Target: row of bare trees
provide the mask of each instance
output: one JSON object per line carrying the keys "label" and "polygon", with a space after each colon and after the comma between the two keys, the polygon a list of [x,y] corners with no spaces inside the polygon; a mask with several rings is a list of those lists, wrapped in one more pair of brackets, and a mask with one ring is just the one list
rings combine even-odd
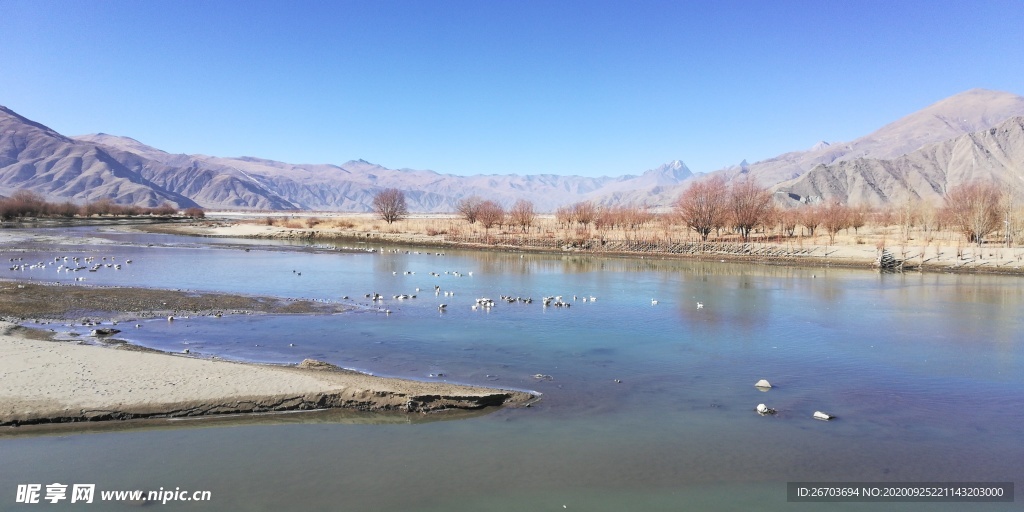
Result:
{"label": "row of bare trees", "polygon": [[568,228],[575,226],[585,228],[592,226],[597,229],[638,229],[651,222],[656,218],[647,208],[634,206],[618,205],[611,206],[599,205],[589,202],[578,202],[571,205],[558,208],[555,212],[555,220],[561,227]]}
{"label": "row of bare trees", "polygon": [[853,228],[855,234],[874,214],[882,225],[898,224],[906,238],[914,225],[936,230],[946,227],[961,232],[969,243],[982,244],[988,236],[1002,229],[1008,245],[1024,221],[1018,213],[1017,197],[994,183],[968,183],[953,188],[946,194],[944,204],[937,206],[922,201],[910,201],[876,212],[864,206],[851,207],[837,201],[787,208],[777,208],[769,191],[747,178],[729,183],[717,177],[696,183],[681,194],[673,207],[679,219],[706,241],[712,233],[730,227],[746,241],[757,226],[778,226],[785,235],[792,237],[797,227],[802,225],[812,237],[819,227],[825,230],[832,244],[840,231]]}
{"label": "row of bare trees", "polygon": [[527,200],[521,199],[517,201],[507,211],[497,202],[490,200],[484,200],[478,196],[472,195],[459,201],[456,206],[457,212],[471,224],[478,222],[484,227],[486,231],[495,226],[501,226],[505,225],[518,227],[522,232],[528,232],[535,222],[537,215],[533,203]]}
{"label": "row of bare trees", "polygon": [[[165,216],[178,215],[178,209],[168,203],[152,208],[130,205],[123,205],[115,203],[109,199],[102,199],[80,205],[69,201],[58,203],[47,202],[39,195],[30,191],[21,190],[16,192],[9,197],[0,199],[0,219],[7,220],[20,218],[57,217],[67,218],[78,217],[89,217],[98,215],[121,216],[140,216],[144,215]],[[186,217],[201,218],[205,215],[201,208],[188,208],[182,212]]]}
{"label": "row of bare trees", "polygon": [[[767,231],[778,228],[783,236],[794,237],[798,226],[811,236],[821,227],[828,235],[832,244],[840,231],[853,229],[855,233],[873,217],[881,225],[898,225],[908,239],[911,228],[918,224],[927,230],[947,228],[961,232],[970,243],[980,244],[993,233],[1002,229],[1009,244],[1016,230],[1024,232],[1024,215],[1017,215],[1016,197],[994,184],[970,183],[952,188],[946,195],[944,205],[937,206],[922,202],[908,202],[877,211],[864,206],[851,207],[836,201],[786,208],[777,206],[771,193],[749,178],[727,182],[722,176],[695,182],[682,193],[674,204],[674,221],[680,222],[695,232],[706,242],[712,232],[731,231],[747,242],[758,226]],[[629,206],[602,206],[589,202],[578,202],[555,210],[555,221],[564,228],[638,229],[652,222],[657,217],[645,208]],[[480,223],[486,231],[496,226],[516,227],[527,233],[535,223],[537,215],[532,202],[520,199],[508,211],[497,202],[474,195],[463,199],[457,205],[457,211],[469,224]],[[386,189],[375,195],[374,206],[378,214],[389,224],[408,215],[403,192],[397,189]]]}
{"label": "row of bare trees", "polygon": [[741,180],[729,184],[721,176],[695,183],[683,192],[675,204],[675,210],[681,221],[700,235],[703,241],[707,240],[712,231],[718,231],[726,227],[733,227],[744,240],[748,240],[753,229],[767,220],[774,209],[772,195],[765,189],[749,179]]}

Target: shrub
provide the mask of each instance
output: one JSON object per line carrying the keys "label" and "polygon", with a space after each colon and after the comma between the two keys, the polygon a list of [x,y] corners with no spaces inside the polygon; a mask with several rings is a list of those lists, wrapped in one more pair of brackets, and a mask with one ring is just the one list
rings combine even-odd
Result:
{"label": "shrub", "polygon": [[191,207],[184,210],[184,215],[191,218],[196,219],[201,219],[205,218],[205,213],[203,209],[198,207]]}

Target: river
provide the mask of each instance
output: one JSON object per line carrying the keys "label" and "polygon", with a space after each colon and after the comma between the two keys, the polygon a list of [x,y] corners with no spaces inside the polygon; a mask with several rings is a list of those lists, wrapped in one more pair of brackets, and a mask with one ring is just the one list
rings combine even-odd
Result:
{"label": "river", "polygon": [[[543,393],[535,406],[441,421],[346,413],[292,414],[245,421],[197,420],[38,435],[0,435],[0,510],[12,506],[18,483],[96,484],[96,489],[210,490],[212,502],[168,502],[179,510],[819,510],[823,505],[787,503],[786,482],[1024,482],[1024,325],[1024,289],[1019,277],[958,274],[882,274],[863,270],[783,267],[713,262],[447,250],[373,244],[321,244],[215,239],[124,232],[112,226],[5,231],[4,260],[20,256],[26,263],[78,256],[123,265],[90,272],[58,272],[53,268],[4,271],[3,277],[84,286],[117,285],[309,298],[352,305],[352,311],[336,315],[235,315],[142,321],[119,336],[152,348],[250,361],[294,363],[310,357],[380,375],[523,389]],[[960,510],[957,503],[828,503],[830,510]],[[570,307],[543,306],[542,298],[558,296]],[[779,411],[762,417],[753,410],[761,402]],[[832,422],[812,419],[815,410],[837,416]],[[753,387],[763,377],[775,386],[766,392]],[[483,296],[495,300],[494,307],[472,307]],[[1012,510],[1013,503],[993,503],[985,510]],[[106,502],[105,509],[133,506]]]}

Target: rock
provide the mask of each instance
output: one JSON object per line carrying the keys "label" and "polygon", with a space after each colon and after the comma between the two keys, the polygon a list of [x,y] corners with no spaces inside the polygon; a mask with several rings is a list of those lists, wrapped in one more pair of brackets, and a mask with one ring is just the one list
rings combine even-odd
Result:
{"label": "rock", "polygon": [[110,336],[122,332],[118,329],[110,328],[99,328],[91,331],[91,336],[97,337]]}
{"label": "rock", "polygon": [[765,379],[760,379],[754,386],[760,389],[765,390],[772,388],[772,385]]}
{"label": "rock", "polygon": [[337,366],[326,362],[313,359],[305,359],[296,366],[299,368],[309,369],[324,370],[337,370],[341,368]]}
{"label": "rock", "polygon": [[835,416],[819,411],[815,411],[812,418],[825,421],[827,421],[835,418]]}
{"label": "rock", "polygon": [[760,415],[771,415],[776,414],[777,411],[775,409],[767,407],[764,403],[757,405],[756,410]]}

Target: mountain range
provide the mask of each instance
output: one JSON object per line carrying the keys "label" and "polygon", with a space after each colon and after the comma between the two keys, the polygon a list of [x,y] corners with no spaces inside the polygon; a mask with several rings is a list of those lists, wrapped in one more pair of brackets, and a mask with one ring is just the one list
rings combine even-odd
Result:
{"label": "mountain range", "polygon": [[426,170],[390,169],[358,159],[341,164],[292,164],[251,157],[228,158],[202,155],[171,154],[127,137],[101,134],[68,137],[0,106],[0,196],[28,189],[50,200],[84,202],[107,198],[122,204],[154,206],[167,202],[179,207],[199,206],[210,209],[300,210],[361,212],[372,211],[372,197],[383,188],[403,189],[411,212],[452,212],[460,199],[474,194],[509,206],[518,199],[530,199],[539,212],[580,201],[592,201],[601,204],[634,204],[666,209],[691,182],[717,174],[732,179],[750,178],[775,191],[782,201],[812,202],[836,199],[853,204],[883,204],[917,198],[936,199],[951,186],[978,178],[1016,186],[1024,177],[1024,97],[1004,92],[975,89],[950,97],[887,125],[870,134],[847,143],[819,143],[807,151],[792,152],[751,164],[747,163],[696,176],[679,159],[639,174],[600,178],[556,175],[486,175],[458,176]]}

